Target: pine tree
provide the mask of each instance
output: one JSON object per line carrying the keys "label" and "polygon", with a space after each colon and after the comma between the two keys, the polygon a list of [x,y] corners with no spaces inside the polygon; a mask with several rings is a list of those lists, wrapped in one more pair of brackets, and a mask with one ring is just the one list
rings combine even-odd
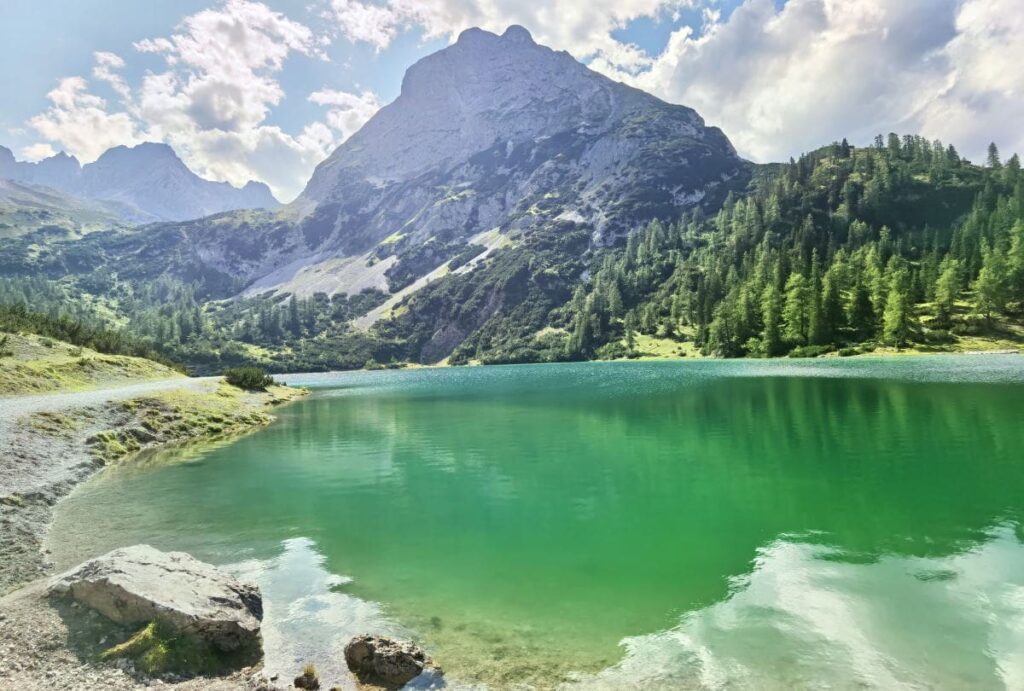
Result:
{"label": "pine tree", "polygon": [[801,274],[795,273],[790,275],[786,285],[786,297],[783,312],[784,329],[783,334],[787,340],[798,345],[807,344],[810,318],[810,292],[806,278]]}
{"label": "pine tree", "polygon": [[[1018,301],[1024,303],[1024,218],[1018,218],[1010,230],[1010,247],[1007,259],[1007,268],[1009,279],[1009,297]],[[1024,207],[1019,212],[1024,214]]]}
{"label": "pine tree", "polygon": [[874,335],[876,318],[869,290],[862,282],[858,282],[854,287],[848,311],[848,321],[855,334],[857,340],[865,340]]}
{"label": "pine tree", "polygon": [[996,144],[993,142],[988,146],[987,157],[987,165],[990,169],[997,170],[1002,168],[999,150]]}
{"label": "pine tree", "polygon": [[292,336],[297,338],[301,336],[302,330],[298,301],[296,295],[292,294],[288,304],[288,330]]}
{"label": "pine tree", "polygon": [[949,325],[952,316],[956,300],[960,291],[960,270],[959,263],[951,257],[947,257],[942,261],[941,270],[935,288],[936,321],[942,325]]}
{"label": "pine tree", "polygon": [[908,291],[909,278],[905,269],[899,268],[893,274],[890,281],[890,290],[887,298],[883,321],[883,340],[899,349],[906,343],[910,332],[910,309]]}
{"label": "pine tree", "polygon": [[985,315],[990,320],[994,312],[1004,312],[1007,300],[1007,284],[1008,268],[1004,253],[997,247],[993,248],[986,246],[983,251],[983,263],[977,279],[974,285],[978,307]]}
{"label": "pine tree", "polygon": [[632,352],[635,348],[635,344],[636,319],[633,312],[629,312],[626,316],[624,322],[624,333],[626,346]]}
{"label": "pine tree", "polygon": [[762,297],[761,307],[764,326],[762,337],[762,348],[766,356],[771,357],[781,354],[782,350],[781,320],[782,316],[782,295],[774,283],[769,283]]}
{"label": "pine tree", "polygon": [[841,292],[839,287],[835,269],[830,269],[824,276],[823,281],[821,307],[821,331],[820,335],[822,343],[834,343],[841,329],[844,325],[844,317]]}

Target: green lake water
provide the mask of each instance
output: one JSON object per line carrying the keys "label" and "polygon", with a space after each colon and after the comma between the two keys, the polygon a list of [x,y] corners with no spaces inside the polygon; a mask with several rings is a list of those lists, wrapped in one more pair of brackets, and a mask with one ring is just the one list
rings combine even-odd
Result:
{"label": "green lake water", "polygon": [[307,375],[283,379],[315,388],[311,398],[282,409],[275,425],[233,443],[197,453],[160,455],[98,474],[59,506],[49,546],[61,567],[118,546],[140,542],[186,551],[259,581],[266,600],[267,667],[288,675],[313,658],[329,682],[351,687],[339,651],[349,635],[368,630],[415,636],[446,670],[449,685],[576,684],[584,688],[1024,688],[1024,358],[967,356],[816,361],[597,363]]}

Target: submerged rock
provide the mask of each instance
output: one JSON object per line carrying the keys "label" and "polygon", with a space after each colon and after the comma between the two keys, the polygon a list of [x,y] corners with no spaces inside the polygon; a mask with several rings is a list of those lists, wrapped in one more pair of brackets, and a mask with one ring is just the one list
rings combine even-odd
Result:
{"label": "submerged rock", "polygon": [[147,545],[137,545],[114,551],[84,563],[54,578],[50,586],[50,594],[68,596],[90,607],[117,623],[134,624],[157,622],[175,632],[194,637],[222,652],[261,650],[260,625],[263,613],[261,596],[257,586],[240,582],[224,572],[185,553],[175,552],[164,553]]}
{"label": "submerged rock", "polygon": [[432,661],[423,650],[413,643],[395,640],[387,637],[363,634],[355,637],[344,647],[345,660],[349,668],[361,681],[395,688],[403,686],[429,668],[436,674],[441,674],[441,670],[433,665]]}

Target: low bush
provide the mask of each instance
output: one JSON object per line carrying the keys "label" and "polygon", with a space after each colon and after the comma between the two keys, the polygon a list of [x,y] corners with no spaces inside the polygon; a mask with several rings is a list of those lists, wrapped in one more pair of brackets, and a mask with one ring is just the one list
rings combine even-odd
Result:
{"label": "low bush", "polygon": [[833,350],[833,346],[829,345],[806,345],[796,347],[789,353],[788,357],[793,358],[811,358],[820,356]]}
{"label": "low bush", "polygon": [[261,368],[257,367],[237,367],[226,369],[223,374],[227,383],[242,389],[249,391],[265,391],[268,386],[274,384],[274,379]]}

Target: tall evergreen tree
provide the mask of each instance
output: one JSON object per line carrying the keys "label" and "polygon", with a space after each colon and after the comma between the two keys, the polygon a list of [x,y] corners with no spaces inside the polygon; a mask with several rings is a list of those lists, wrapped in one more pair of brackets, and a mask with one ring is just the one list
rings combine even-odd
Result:
{"label": "tall evergreen tree", "polygon": [[811,296],[807,281],[802,274],[794,273],[789,278],[786,284],[786,294],[783,312],[784,331],[783,335],[789,341],[798,345],[805,345],[808,341]]}

